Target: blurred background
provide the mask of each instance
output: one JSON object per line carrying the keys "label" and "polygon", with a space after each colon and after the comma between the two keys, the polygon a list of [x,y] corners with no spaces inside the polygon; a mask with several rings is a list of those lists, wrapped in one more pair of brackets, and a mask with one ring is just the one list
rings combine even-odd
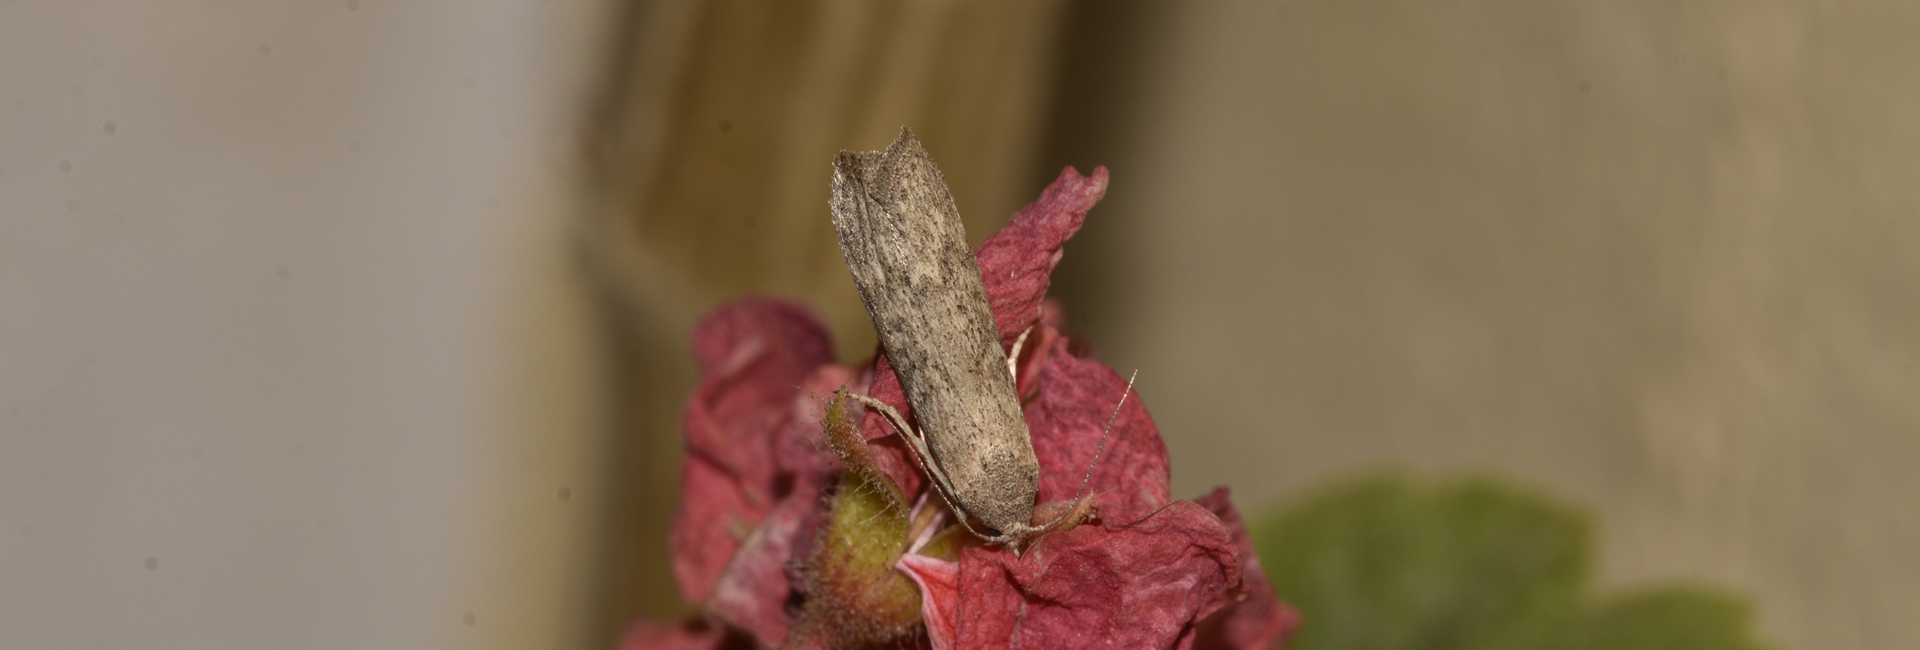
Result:
{"label": "blurred background", "polygon": [[874,341],[835,245],[825,205],[833,151],[880,148],[909,124],[943,168],[976,243],[1068,165],[1110,167],[1112,187],[1060,264],[1054,293],[1107,364],[1141,371],[1140,391],[1168,439],[1177,496],[1229,484],[1245,510],[1261,512],[1363,471],[1493,475],[1590,512],[1597,590],[1679,581],[1709,584],[1749,599],[1759,634],[1782,648],[1894,649],[1920,640],[1920,282],[1920,7],[1898,2],[1139,2],[619,1],[0,2],[0,648],[608,647],[634,615],[678,616],[663,538],[676,501],[679,409],[694,375],[683,337],[703,309],[746,291],[810,301],[834,327],[844,362],[868,357]]}

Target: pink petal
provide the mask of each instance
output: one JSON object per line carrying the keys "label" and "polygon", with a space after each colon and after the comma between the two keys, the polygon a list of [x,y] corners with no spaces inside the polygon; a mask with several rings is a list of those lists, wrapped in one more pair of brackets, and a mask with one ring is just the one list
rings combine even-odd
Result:
{"label": "pink petal", "polygon": [[955,646],[955,621],[959,604],[958,581],[959,564],[916,554],[908,554],[901,557],[897,567],[919,585],[922,597],[922,614],[927,627],[927,636],[933,650],[952,650]]}
{"label": "pink petal", "polygon": [[760,514],[749,506],[737,480],[706,459],[690,455],[683,466],[682,483],[683,501],[669,535],[675,577],[683,600],[687,602],[703,602],[744,536],[759,523]]}
{"label": "pink petal", "polygon": [[1242,561],[1242,580],[1246,593],[1245,599],[1226,608],[1205,620],[1197,629],[1192,647],[1199,650],[1262,649],[1284,647],[1298,629],[1302,618],[1300,611],[1280,600],[1262,567],[1243,521],[1230,501],[1228,488],[1221,487],[1195,501],[1219,517],[1231,532]]}
{"label": "pink petal", "polygon": [[1097,465],[1093,465],[1087,493],[1099,495],[1100,516],[1103,521],[1120,523],[1142,518],[1171,502],[1170,476],[1165,445],[1136,388],[1121,406],[1120,399],[1128,381],[1100,362],[1068,354],[1066,339],[1057,339],[1047,364],[1037,372],[1038,398],[1026,406],[1025,413],[1041,468],[1037,501],[1043,503],[1074,498],[1099,446],[1102,434],[1117,405],[1121,408]]}
{"label": "pink petal", "polygon": [[959,596],[955,648],[1078,648],[1082,647],[1171,648],[1196,621],[1222,607],[1240,583],[1240,559],[1229,530],[1210,512],[1197,504],[1183,501],[1170,504],[1140,521],[1118,526],[1086,526],[1044,537],[1023,558],[993,547],[963,549],[959,562]]}
{"label": "pink petal", "polygon": [[831,360],[832,352],[826,329],[811,312],[797,305],[761,298],[748,298],[721,306],[702,319],[692,334],[692,347],[702,367],[702,377],[684,412],[683,433],[689,453],[682,479],[683,499],[670,536],[676,580],[683,598],[689,602],[703,602],[737,547],[797,479],[783,474],[775,452],[784,450],[777,436],[794,418],[795,385],[815,374],[818,368]]}
{"label": "pink petal", "polygon": [[1109,175],[1104,167],[1097,167],[1091,176],[1083,176],[1072,167],[1066,167],[1038,199],[1017,213],[1008,225],[992,235],[975,252],[999,334],[1008,343],[1040,318],[1040,306],[1048,290],[1051,272],[1062,256],[1061,245],[1080,228],[1088,211],[1104,196]]}
{"label": "pink petal", "polygon": [[705,610],[715,617],[751,634],[767,647],[778,646],[787,635],[791,622],[786,610],[786,602],[793,589],[786,568],[795,559],[794,550],[797,540],[812,535],[812,529],[806,525],[821,502],[820,488],[809,482],[788,495],[740,545],[717,580],[705,604]]}
{"label": "pink petal", "polygon": [[[685,412],[683,432],[690,451],[705,455],[742,480],[753,497],[769,497],[776,471],[771,434],[791,415],[795,386],[833,358],[827,329],[811,311],[798,305],[764,298],[747,298],[718,307],[699,322],[692,335],[692,345],[703,373]],[[773,498],[764,498],[762,507],[771,507]]]}

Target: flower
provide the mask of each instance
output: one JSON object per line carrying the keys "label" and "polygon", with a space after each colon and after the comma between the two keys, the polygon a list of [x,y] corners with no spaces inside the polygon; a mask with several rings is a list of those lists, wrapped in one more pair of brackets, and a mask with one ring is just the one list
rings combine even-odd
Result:
{"label": "flower", "polygon": [[[1141,399],[1121,400],[1129,385],[1112,369],[1086,356],[1063,333],[1062,310],[1045,295],[1062,247],[1107,187],[1104,167],[1085,177],[1070,167],[1036,200],[975,252],[1003,344],[1032,329],[1020,358],[1017,386],[1040,466],[1035,522],[1066,516],[1065,524],[1036,540],[1020,555],[974,538],[957,525],[891,426],[837,391],[859,391],[912,415],[885,355],[859,370],[833,364],[831,342],[819,319],[804,307],[769,298],[748,298],[720,307],[700,322],[691,340],[703,374],[686,410],[683,503],[671,533],[675,575],[684,600],[700,604],[704,617],[677,625],[639,622],[622,648],[838,647],[914,641],[936,648],[1267,648],[1283,644],[1298,626],[1299,614],[1274,595],[1224,487],[1193,501],[1173,500],[1165,446]],[[1088,498],[1074,508],[1084,478]]]}

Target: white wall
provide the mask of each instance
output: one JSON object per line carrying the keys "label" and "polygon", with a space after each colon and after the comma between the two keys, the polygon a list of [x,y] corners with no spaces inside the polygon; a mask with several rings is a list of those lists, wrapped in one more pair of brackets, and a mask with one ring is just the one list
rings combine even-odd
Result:
{"label": "white wall", "polygon": [[576,110],[603,9],[592,2],[0,2],[0,648],[385,648],[570,646],[580,632],[579,583],[593,505],[590,329],[563,240]]}

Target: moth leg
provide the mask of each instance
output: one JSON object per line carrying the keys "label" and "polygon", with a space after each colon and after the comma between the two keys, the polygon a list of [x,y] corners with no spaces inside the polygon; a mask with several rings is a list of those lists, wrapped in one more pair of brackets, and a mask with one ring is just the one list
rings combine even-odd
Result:
{"label": "moth leg", "polygon": [[1018,336],[1011,349],[1007,361],[1010,375],[1014,380],[1017,387],[1017,362],[1025,342],[1035,327],[1030,325]]}
{"label": "moth leg", "polygon": [[909,449],[924,472],[934,479],[944,496],[952,491],[950,480],[933,459],[922,434],[910,427],[901,414],[889,404],[865,395],[850,394],[850,396],[881,413],[909,444]]}
{"label": "moth leg", "polygon": [[[924,465],[930,456],[923,437],[920,433],[909,426],[902,415],[889,404],[865,395],[849,393],[849,396],[861,402],[867,406],[881,413],[909,444],[910,449]],[[932,470],[928,469],[930,475]]]}
{"label": "moth leg", "polygon": [[975,530],[968,521],[969,513],[958,505],[950,480],[933,459],[920,432],[914,430],[908,426],[903,416],[889,404],[865,395],[849,393],[849,396],[880,412],[908,442],[909,449],[922,470],[934,479],[935,489],[967,530],[983,540],[989,537]]}

